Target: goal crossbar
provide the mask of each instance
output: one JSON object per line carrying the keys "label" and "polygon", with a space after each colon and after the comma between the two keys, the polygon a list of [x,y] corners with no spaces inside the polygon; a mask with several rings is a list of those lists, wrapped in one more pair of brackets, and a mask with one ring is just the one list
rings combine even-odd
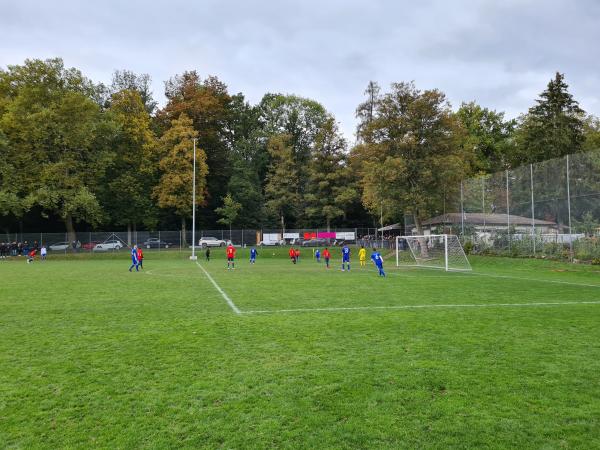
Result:
{"label": "goal crossbar", "polygon": [[447,271],[468,271],[472,270],[471,266],[457,235],[440,234],[434,235],[396,236],[396,265],[399,267],[416,267],[440,269]]}

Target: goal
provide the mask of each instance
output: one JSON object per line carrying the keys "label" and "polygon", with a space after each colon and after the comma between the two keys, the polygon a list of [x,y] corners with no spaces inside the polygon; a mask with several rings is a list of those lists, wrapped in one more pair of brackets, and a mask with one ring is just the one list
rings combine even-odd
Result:
{"label": "goal", "polygon": [[396,265],[399,267],[419,267],[443,269],[447,271],[468,271],[472,270],[470,264],[459,240],[457,235],[441,235],[401,236],[396,237]]}

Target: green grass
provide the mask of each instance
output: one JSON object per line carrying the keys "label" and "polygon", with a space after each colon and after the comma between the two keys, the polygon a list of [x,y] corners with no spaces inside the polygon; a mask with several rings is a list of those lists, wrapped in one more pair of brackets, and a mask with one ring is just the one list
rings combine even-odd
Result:
{"label": "green grass", "polygon": [[[341,273],[337,258],[329,272],[309,259],[305,250],[301,263],[294,267],[279,250],[263,250],[255,267],[248,264],[246,251],[240,251],[237,270],[225,271],[222,251],[214,251],[211,263],[200,262],[244,314],[235,314],[200,269],[180,252],[147,253],[144,273],[128,273],[128,254],[53,258],[46,262],[0,261],[0,448],[596,448],[600,445],[600,304],[463,307],[439,306],[583,302],[600,302],[600,272],[591,266],[578,266],[535,260],[473,258],[474,275],[427,270],[397,270],[388,262],[388,278],[380,279],[372,268]],[[385,309],[400,306],[428,306],[410,309]],[[328,308],[367,308],[362,309],[320,310]],[[280,312],[288,309],[317,311]]]}

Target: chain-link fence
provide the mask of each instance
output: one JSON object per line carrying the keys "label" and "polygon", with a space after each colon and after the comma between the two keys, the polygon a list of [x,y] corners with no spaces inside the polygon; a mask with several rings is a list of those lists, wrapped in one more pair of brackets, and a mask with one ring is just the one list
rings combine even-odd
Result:
{"label": "chain-link fence", "polygon": [[469,251],[483,254],[519,256],[539,256],[551,258],[577,260],[600,263],[600,151],[571,155],[463,181],[460,187],[460,197],[457,202],[461,210],[449,212],[424,222],[424,227],[431,231],[457,234],[462,237],[465,247]]}
{"label": "chain-link fence", "polygon": [[[0,257],[25,255],[33,249],[40,250],[44,246],[49,255],[54,254],[82,253],[101,254],[126,251],[130,246],[137,245],[147,251],[191,251],[194,233],[190,230],[186,231],[133,231],[97,232],[77,232],[73,237],[66,233],[5,233],[0,235]],[[288,230],[274,229],[241,229],[196,230],[195,234],[196,248],[223,247],[231,243],[237,247],[262,246],[289,246],[316,247],[369,244],[370,246],[379,243],[376,228],[336,228],[328,230],[316,229],[292,229]]]}

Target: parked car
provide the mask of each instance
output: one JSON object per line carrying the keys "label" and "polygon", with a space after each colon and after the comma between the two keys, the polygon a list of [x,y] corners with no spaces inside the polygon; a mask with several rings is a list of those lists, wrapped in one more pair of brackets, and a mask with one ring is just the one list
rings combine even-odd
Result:
{"label": "parked car", "polygon": [[159,239],[157,238],[149,238],[144,242],[143,242],[142,246],[149,249],[152,248],[168,248],[173,246],[173,244]]}
{"label": "parked car", "polygon": [[119,250],[124,247],[123,243],[117,240],[110,240],[97,244],[93,249],[93,251],[102,251],[115,250]]}
{"label": "parked car", "polygon": [[303,241],[302,244],[303,247],[313,247],[324,246],[328,245],[328,240],[323,238],[314,238],[316,239],[311,239]]}
{"label": "parked car", "polygon": [[81,247],[86,250],[93,250],[96,245],[100,243],[99,241],[89,241],[91,242],[83,243]]}
{"label": "parked car", "polygon": [[258,244],[258,246],[275,246],[284,245],[286,241],[282,240],[269,240],[267,241],[260,241]]}
{"label": "parked car", "polygon": [[227,245],[227,242],[224,240],[220,240],[214,237],[202,237],[199,241],[198,246],[202,248],[211,247],[223,247]]}
{"label": "parked car", "polygon": [[57,242],[59,243],[55,243],[48,246],[48,250],[55,251],[64,251],[70,249],[71,245],[69,242]]}

